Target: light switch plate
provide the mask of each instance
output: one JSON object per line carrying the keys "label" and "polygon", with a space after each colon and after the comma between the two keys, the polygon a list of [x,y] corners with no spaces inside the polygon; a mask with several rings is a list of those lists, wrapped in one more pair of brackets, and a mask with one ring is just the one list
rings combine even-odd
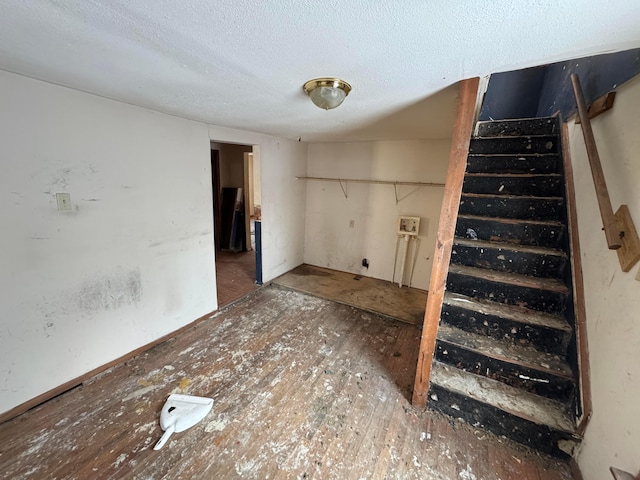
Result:
{"label": "light switch plate", "polygon": [[59,212],[60,211],[68,211],[72,210],[71,202],[69,193],[56,193],[57,207]]}

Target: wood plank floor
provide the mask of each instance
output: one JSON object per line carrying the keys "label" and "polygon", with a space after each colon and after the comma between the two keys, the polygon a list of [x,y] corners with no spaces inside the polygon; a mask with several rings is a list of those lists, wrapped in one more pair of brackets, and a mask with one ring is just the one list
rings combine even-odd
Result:
{"label": "wood plank floor", "polygon": [[[415,326],[389,320],[351,307],[272,285],[261,289],[178,336],[56,398],[0,426],[0,477],[9,479],[235,479],[449,479],[454,480],[571,479],[568,466],[442,416],[412,409],[409,400],[414,375],[420,333]],[[151,450],[162,434],[158,421],[160,409],[170,392],[214,397],[214,408],[204,420],[185,432],[175,433],[161,451]]]}
{"label": "wood plank floor", "polygon": [[250,251],[238,253],[219,251],[216,254],[216,278],[219,308],[223,307],[231,303],[245,295],[261,287],[255,283],[256,272],[255,265],[255,251]]}
{"label": "wood plank floor", "polygon": [[360,308],[373,313],[379,313],[415,325],[422,325],[427,299],[427,291],[408,287],[399,288],[397,284],[391,282],[310,265],[303,264],[272,281],[274,283],[317,296]]}

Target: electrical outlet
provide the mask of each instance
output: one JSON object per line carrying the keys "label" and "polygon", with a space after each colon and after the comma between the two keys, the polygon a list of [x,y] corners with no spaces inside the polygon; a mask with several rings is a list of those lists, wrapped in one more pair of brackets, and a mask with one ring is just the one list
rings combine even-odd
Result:
{"label": "electrical outlet", "polygon": [[352,218],[350,221],[349,219],[349,226],[350,228],[354,228],[355,222]]}
{"label": "electrical outlet", "polygon": [[58,211],[68,211],[72,210],[71,202],[69,193],[56,193],[57,207]]}

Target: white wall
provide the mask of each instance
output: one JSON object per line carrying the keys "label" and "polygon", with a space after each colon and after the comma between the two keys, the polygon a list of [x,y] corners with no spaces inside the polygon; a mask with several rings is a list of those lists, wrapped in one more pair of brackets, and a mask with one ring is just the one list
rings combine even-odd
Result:
{"label": "white wall", "polygon": [[[628,273],[621,272],[616,252],[607,249],[580,127],[571,122],[569,126],[572,161],[575,179],[582,261],[584,273],[593,406],[593,416],[586,432],[583,445],[578,455],[578,461],[585,480],[599,480],[610,477],[609,466],[616,466],[636,475],[640,470],[640,283],[635,278],[639,270],[638,264]],[[593,126],[614,211],[622,204],[628,205],[637,229],[640,225],[640,129],[637,118],[640,107],[640,77],[637,77],[618,89],[613,109],[593,120]]]}
{"label": "white wall", "polygon": [[[263,135],[220,129],[0,71],[0,156],[3,168],[0,177],[2,267],[0,271],[0,413],[150,342],[217,308],[214,261],[209,139],[263,145],[265,200],[265,279],[269,279],[302,263],[302,232],[305,192],[293,177],[304,172],[306,159],[304,145]],[[57,212],[55,198],[56,192],[70,192],[73,212]]]}
{"label": "white wall", "polygon": [[[209,142],[207,126],[0,71],[0,150],[3,164],[0,186],[2,234],[0,238],[3,259],[0,280],[2,287],[2,332],[0,336],[0,413],[178,328],[216,308],[215,275],[211,245],[212,238]],[[70,192],[73,208],[72,212],[57,212],[55,192]]]}
{"label": "white wall", "polygon": [[[305,225],[305,263],[392,281],[395,260],[397,257],[396,282],[399,278],[401,246],[396,257],[397,221],[399,215],[419,216],[421,220],[419,240],[411,286],[427,290],[443,193],[443,187],[399,187],[398,195],[401,199],[397,206],[393,185],[349,183],[346,199],[339,184],[307,180],[307,203]],[[444,183],[451,140],[439,140],[388,141],[322,144],[309,144],[307,165],[308,176],[340,178],[414,181]],[[361,266],[361,260],[367,258],[370,264],[369,270]],[[354,220],[354,228],[349,227],[350,220]]]}

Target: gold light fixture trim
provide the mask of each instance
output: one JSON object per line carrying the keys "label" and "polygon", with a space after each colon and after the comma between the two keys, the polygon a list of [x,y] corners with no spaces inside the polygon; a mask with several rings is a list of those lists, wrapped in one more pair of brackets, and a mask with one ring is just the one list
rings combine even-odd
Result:
{"label": "gold light fixture trim", "polygon": [[337,107],[341,104],[352,89],[350,84],[338,78],[325,77],[321,77],[306,82],[303,87],[304,92],[310,97],[314,104],[320,108],[327,109],[332,109]]}

